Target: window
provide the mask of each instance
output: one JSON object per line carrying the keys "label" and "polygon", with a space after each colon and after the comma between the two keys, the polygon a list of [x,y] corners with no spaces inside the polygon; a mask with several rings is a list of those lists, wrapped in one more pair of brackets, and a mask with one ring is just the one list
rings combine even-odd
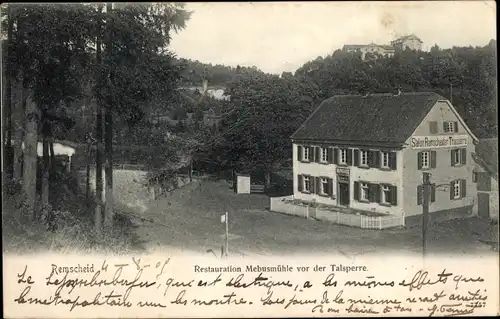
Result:
{"label": "window", "polygon": [[455,165],[459,165],[460,163],[460,156],[461,150],[457,150],[454,152],[454,156],[453,163]]}
{"label": "window", "polygon": [[321,148],[321,162],[326,163],[328,160],[328,149],[326,148]]}
{"label": "window", "polygon": [[391,202],[391,190],[390,186],[384,185],[382,187],[382,203],[386,204],[390,204]]}
{"label": "window", "polygon": [[445,133],[453,132],[457,132],[458,131],[458,127],[457,122],[448,121],[443,123],[443,128]]}
{"label": "window", "polygon": [[365,150],[361,150],[360,153],[360,165],[364,166],[368,166],[368,151]]}
{"label": "window", "polygon": [[422,152],[421,153],[421,168],[427,169],[430,168],[430,152],[428,151],[424,151]]}
{"label": "window", "polygon": [[452,154],[452,166],[459,166],[466,163],[463,162],[465,155],[465,150],[463,149],[456,149],[451,151],[452,152],[451,156]]}
{"label": "window", "polygon": [[329,182],[328,178],[321,178],[321,193],[322,195],[326,195],[330,194],[329,186]]}
{"label": "window", "polygon": [[360,184],[361,188],[361,197],[360,199],[365,201],[369,201],[369,185],[366,183],[362,183]]}
{"label": "window", "polygon": [[445,133],[452,132],[453,132],[453,122],[444,122],[444,129]]}
{"label": "window", "polygon": [[453,182],[453,199],[459,199],[461,196],[460,180],[458,180]]}
{"label": "window", "polygon": [[390,154],[387,152],[381,152],[381,168],[389,168],[390,162]]}
{"label": "window", "polygon": [[347,164],[347,150],[345,149],[340,149],[339,152],[339,164],[345,164],[343,165]]}
{"label": "window", "polygon": [[310,160],[310,152],[309,147],[303,147],[303,160],[308,161]]}
{"label": "window", "polygon": [[303,179],[303,183],[304,183],[303,187],[304,191],[310,192],[309,191],[311,190],[310,186],[311,186],[310,182],[311,184],[310,177],[308,176],[304,176]]}

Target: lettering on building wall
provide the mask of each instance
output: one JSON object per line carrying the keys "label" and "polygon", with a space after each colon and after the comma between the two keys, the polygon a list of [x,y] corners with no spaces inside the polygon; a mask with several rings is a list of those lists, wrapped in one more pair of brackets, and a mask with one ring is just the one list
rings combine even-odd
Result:
{"label": "lettering on building wall", "polygon": [[350,171],[349,168],[336,168],[336,173],[339,174],[349,175]]}
{"label": "lettering on building wall", "polygon": [[411,149],[437,148],[445,148],[462,147],[468,145],[468,140],[467,135],[444,135],[442,136],[415,136],[411,138]]}

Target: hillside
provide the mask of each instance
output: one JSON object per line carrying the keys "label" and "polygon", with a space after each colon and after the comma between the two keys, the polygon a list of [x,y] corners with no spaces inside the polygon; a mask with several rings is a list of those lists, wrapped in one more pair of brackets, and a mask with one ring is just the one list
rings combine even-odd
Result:
{"label": "hillside", "polygon": [[181,81],[180,79],[181,86],[201,86],[202,79],[207,79],[210,87],[217,87],[221,86],[224,87],[229,83],[235,80],[236,77],[240,75],[260,73],[265,73],[255,67],[243,67],[239,66],[235,67],[217,64],[215,65],[203,63],[195,60],[180,58],[176,62],[184,68],[181,74]]}

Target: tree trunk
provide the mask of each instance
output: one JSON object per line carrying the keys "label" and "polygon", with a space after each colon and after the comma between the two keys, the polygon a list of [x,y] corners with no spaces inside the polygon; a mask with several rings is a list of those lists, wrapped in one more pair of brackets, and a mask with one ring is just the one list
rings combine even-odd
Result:
{"label": "tree trunk", "polygon": [[104,223],[106,227],[111,227],[113,223],[113,168],[112,157],[113,153],[112,148],[112,117],[111,110],[107,106],[105,117],[105,216]]}
{"label": "tree trunk", "polygon": [[24,136],[25,124],[25,115],[26,105],[28,94],[28,90],[24,88],[27,87],[26,82],[22,77],[20,88],[19,87],[21,96],[19,102],[20,106],[18,111],[19,115],[16,121],[15,126],[15,134],[14,157],[13,178],[18,181],[21,181],[22,175],[22,160],[23,152],[22,147]]}
{"label": "tree trunk", "polygon": [[11,16],[11,5],[8,5],[7,10],[8,27],[7,38],[6,43],[8,47],[7,52],[7,68],[5,76],[5,99],[4,103],[5,133],[6,142],[4,148],[4,153],[5,177],[9,179],[13,177],[13,160],[12,137],[12,82],[11,65],[10,61],[12,52],[9,43],[12,38],[13,28],[13,22]]}
{"label": "tree trunk", "polygon": [[[100,87],[97,87],[95,93],[97,93],[96,100],[96,167],[96,171],[95,207],[94,224],[96,232],[100,235],[102,226],[102,192],[103,194],[102,185],[102,160],[101,156],[102,152],[102,112],[101,108],[102,104],[99,92]],[[101,65],[101,22],[99,19],[98,24],[98,33],[96,41],[96,63],[99,68]],[[98,79],[95,83],[101,83],[100,78],[102,75],[99,71],[97,74]],[[99,4],[99,11],[102,12],[102,6]]]}
{"label": "tree trunk", "polygon": [[97,138],[96,147],[96,195],[95,218],[95,227],[97,232],[100,233],[102,225],[102,217],[103,195],[103,189],[102,150],[102,110],[98,107],[97,111],[96,122],[96,140]]}
{"label": "tree trunk", "polygon": [[[49,137],[49,146],[50,164],[50,174],[52,177],[55,173],[55,159],[54,144],[54,140],[52,134],[52,132],[49,133],[51,133]],[[68,159],[68,166],[69,164],[70,163]]]}
{"label": "tree trunk", "polygon": [[[112,103],[112,101],[109,95],[108,97],[105,110],[105,124],[104,128],[105,146],[105,180],[106,184],[105,189],[105,214],[104,223],[106,228],[112,227],[113,223],[113,204],[114,206],[113,197],[113,152],[112,148],[113,136]],[[112,42],[111,31],[108,27],[106,31],[107,39],[106,45],[108,60],[110,61],[113,53],[112,50]],[[112,69],[110,69],[109,77],[107,81],[108,85],[112,84],[113,78]],[[112,3],[107,3],[107,11],[108,17],[111,12],[113,7]],[[111,91],[111,89],[107,91]]]}
{"label": "tree trunk", "polygon": [[90,167],[92,158],[91,153],[91,144],[90,137],[87,142],[88,142],[87,150],[87,154],[86,173],[86,196],[87,204],[89,204],[90,196]]}
{"label": "tree trunk", "polygon": [[38,111],[35,103],[28,96],[26,106],[26,121],[23,158],[24,159],[23,168],[23,190],[26,197],[25,205],[26,204],[25,218],[29,216],[32,220],[36,219],[35,205],[36,197],[37,169],[37,152],[38,140],[37,142],[38,134]]}
{"label": "tree trunk", "polygon": [[[50,165],[49,148],[49,138],[47,132],[44,130],[42,130],[43,158],[42,184],[41,197],[41,206],[42,210],[48,206],[49,202],[49,169]],[[46,124],[42,124],[45,126]]]}

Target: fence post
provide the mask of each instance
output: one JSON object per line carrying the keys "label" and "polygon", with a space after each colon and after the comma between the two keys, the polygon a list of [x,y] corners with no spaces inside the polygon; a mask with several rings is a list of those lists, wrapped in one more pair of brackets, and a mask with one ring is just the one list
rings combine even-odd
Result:
{"label": "fence post", "polygon": [[341,212],[337,211],[337,222],[335,223],[340,224],[340,215],[339,217],[340,213]]}
{"label": "fence post", "polygon": [[383,229],[382,228],[382,217],[379,216],[378,218],[379,222],[379,230]]}

